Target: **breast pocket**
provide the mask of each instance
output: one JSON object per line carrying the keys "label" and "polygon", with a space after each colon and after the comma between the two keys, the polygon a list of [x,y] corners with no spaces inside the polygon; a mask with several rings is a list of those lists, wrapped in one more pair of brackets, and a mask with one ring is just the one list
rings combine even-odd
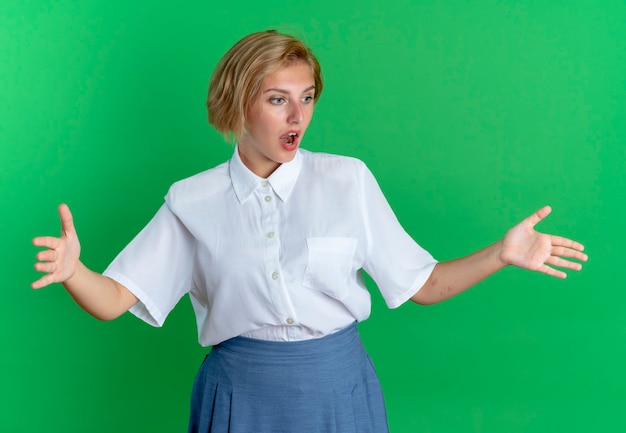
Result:
{"label": "breast pocket", "polygon": [[345,237],[307,237],[308,258],[303,281],[304,287],[322,292],[338,300],[343,300],[349,295],[350,281],[354,257],[357,245],[357,239]]}

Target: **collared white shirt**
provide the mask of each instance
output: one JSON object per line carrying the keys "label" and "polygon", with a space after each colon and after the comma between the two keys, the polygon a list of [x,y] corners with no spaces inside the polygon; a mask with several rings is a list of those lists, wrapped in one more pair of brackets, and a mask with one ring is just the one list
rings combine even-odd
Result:
{"label": "collared white shirt", "polygon": [[330,334],[370,315],[371,300],[360,273],[362,268],[373,278],[389,307],[394,308],[407,301],[425,283],[437,262],[404,231],[365,164],[354,158],[310,152],[300,148],[293,161],[282,164],[267,180],[256,176],[242,162],[236,149],[230,161],[172,185],[162,206],[152,220],[118,256],[104,273],[122,284],[138,297],[139,301],[130,311],[143,320],[159,327],[182,296],[189,293],[196,316],[200,344],[207,346],[238,336],[284,341],[315,338]]}

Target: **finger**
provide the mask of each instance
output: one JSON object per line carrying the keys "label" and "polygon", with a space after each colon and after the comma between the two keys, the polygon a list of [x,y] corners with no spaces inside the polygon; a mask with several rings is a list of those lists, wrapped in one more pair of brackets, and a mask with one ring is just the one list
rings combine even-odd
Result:
{"label": "finger", "polygon": [[562,257],[552,256],[547,259],[545,263],[549,265],[572,270],[578,271],[582,269],[582,264],[563,259]]}
{"label": "finger", "polygon": [[574,240],[559,236],[554,235],[550,235],[551,237],[551,241],[552,245],[558,246],[562,246],[582,251],[585,249],[584,245]]}
{"label": "finger", "polygon": [[39,263],[35,263],[35,269],[39,272],[50,274],[56,271],[57,269],[57,264],[54,262],[37,262]]}
{"label": "finger", "polygon": [[563,279],[567,277],[567,274],[564,272],[553,268],[544,264],[537,269],[537,271],[557,278]]}
{"label": "finger", "polygon": [[541,221],[551,213],[552,209],[550,206],[544,206],[528,217],[527,219],[533,227]]}
{"label": "finger", "polygon": [[44,250],[37,253],[36,258],[38,261],[45,262],[49,262],[57,260],[58,256],[58,253],[54,250]]}
{"label": "finger", "polygon": [[41,247],[45,247],[51,249],[55,249],[59,247],[62,243],[61,239],[55,237],[49,236],[44,236],[40,237],[33,238],[32,244],[36,246]]}
{"label": "finger", "polygon": [[571,258],[585,262],[588,260],[588,256],[580,251],[579,250],[563,247],[558,247],[553,247],[551,252],[553,256],[565,257],[566,258]]}
{"label": "finger", "polygon": [[31,288],[34,289],[39,289],[54,283],[54,280],[49,274],[42,277],[36,281],[31,284]]}
{"label": "finger", "polygon": [[66,235],[75,231],[75,227],[74,227],[72,214],[69,208],[66,204],[60,204],[58,208],[59,215],[60,217],[62,230],[62,234]]}

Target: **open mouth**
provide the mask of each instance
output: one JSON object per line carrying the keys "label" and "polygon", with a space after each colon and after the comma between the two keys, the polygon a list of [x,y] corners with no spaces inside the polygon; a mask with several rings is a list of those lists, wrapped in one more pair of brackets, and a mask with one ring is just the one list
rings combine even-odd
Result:
{"label": "open mouth", "polygon": [[298,143],[297,142],[297,141],[299,137],[298,133],[293,131],[288,133],[281,136],[280,139],[281,143],[282,143],[287,146],[291,147]]}

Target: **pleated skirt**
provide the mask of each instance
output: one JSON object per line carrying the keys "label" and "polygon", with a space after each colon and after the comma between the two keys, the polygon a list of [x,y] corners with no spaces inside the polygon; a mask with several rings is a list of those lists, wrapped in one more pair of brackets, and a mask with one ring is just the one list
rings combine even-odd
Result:
{"label": "pleated skirt", "polygon": [[336,333],[319,339],[291,342],[276,342],[237,337],[214,346],[205,359],[196,377],[192,391],[189,433],[388,433],[387,418],[381,388],[370,358],[365,351],[355,324]]}

